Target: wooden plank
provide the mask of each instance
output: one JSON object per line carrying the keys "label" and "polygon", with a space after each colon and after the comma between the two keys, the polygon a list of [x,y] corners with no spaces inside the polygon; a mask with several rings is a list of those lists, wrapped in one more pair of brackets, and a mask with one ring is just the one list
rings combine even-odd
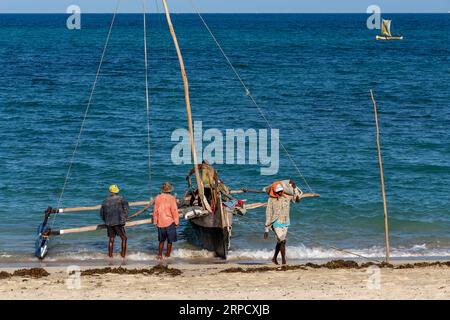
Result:
{"label": "wooden plank", "polygon": [[[79,212],[96,211],[100,210],[101,206],[102,205],[96,205],[94,206],[85,206],[75,207],[56,209],[59,213],[74,213]],[[137,201],[135,202],[131,202],[129,203],[130,207],[144,207],[148,205],[150,201]],[[301,198],[315,197],[319,197],[320,195],[319,194],[311,193],[306,193],[301,196]],[[242,193],[235,190],[234,193]],[[178,211],[182,211],[182,208],[181,210]]]}
{"label": "wooden plank", "polygon": [[[80,233],[89,232],[106,229],[106,225],[104,224],[99,224],[101,225],[97,225],[81,227],[68,229],[56,230],[51,232],[51,235],[58,235],[69,234]],[[150,217],[149,219],[145,219],[126,223],[125,227],[128,228],[152,223],[152,219]]]}
{"label": "wooden plank", "polygon": [[[60,213],[73,213],[77,212],[94,211],[100,210],[101,206],[102,205],[96,205],[94,206],[84,206],[67,208],[55,209]],[[129,203],[130,208],[131,207],[144,207],[148,205],[150,201],[136,201],[138,202],[133,202]]]}
{"label": "wooden plank", "polygon": [[[106,224],[98,224],[100,225],[95,225],[68,229],[54,230],[51,233],[51,235],[55,235],[72,234],[78,233],[91,232],[106,229]],[[127,222],[125,227],[128,228],[152,223],[152,218],[147,218],[149,219],[144,219],[140,220]],[[258,202],[256,203],[246,204],[245,207],[247,210],[251,210],[267,206],[267,202]],[[178,210],[180,215],[180,219],[184,217],[185,209],[187,208],[183,208]],[[92,208],[96,208],[97,206],[91,207],[79,207],[82,208],[89,208],[90,211]],[[202,210],[206,213],[209,212],[206,210]],[[77,207],[72,209],[78,209]],[[152,215],[152,213],[149,214]]]}
{"label": "wooden plank", "polygon": [[231,189],[230,194],[234,194],[251,193],[267,193],[263,190],[247,189],[240,189],[238,190],[232,190]]}
{"label": "wooden plank", "polygon": [[244,207],[245,209],[250,210],[256,209],[258,208],[267,206],[267,202],[260,202],[256,203],[246,204]]}
{"label": "wooden plank", "polygon": [[301,199],[306,198],[316,197],[320,197],[320,194],[314,193],[305,193],[300,196]]}

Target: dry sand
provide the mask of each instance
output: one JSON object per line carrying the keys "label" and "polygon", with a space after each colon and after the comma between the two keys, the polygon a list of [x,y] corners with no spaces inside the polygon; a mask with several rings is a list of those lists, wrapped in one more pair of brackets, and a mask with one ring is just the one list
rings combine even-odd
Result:
{"label": "dry sand", "polygon": [[[294,299],[450,299],[450,266],[433,266],[420,268],[398,269],[387,268],[375,269],[334,269],[303,267],[295,270],[282,271],[274,267],[270,271],[225,273],[220,271],[231,268],[253,269],[258,268],[268,269],[268,266],[243,265],[212,265],[178,264],[169,267],[181,270],[183,274],[176,276],[165,274],[119,274],[81,275],[78,279],[76,273],[69,276],[66,268],[56,267],[45,268],[51,275],[37,279],[20,276],[7,277],[0,280],[0,299],[169,299],[281,299],[285,300]],[[379,288],[377,284],[377,271],[380,275]],[[77,282],[80,278],[80,287],[75,289]],[[10,273],[15,270],[1,269]],[[131,270],[138,267],[127,267]],[[80,270],[92,269],[85,267]]]}

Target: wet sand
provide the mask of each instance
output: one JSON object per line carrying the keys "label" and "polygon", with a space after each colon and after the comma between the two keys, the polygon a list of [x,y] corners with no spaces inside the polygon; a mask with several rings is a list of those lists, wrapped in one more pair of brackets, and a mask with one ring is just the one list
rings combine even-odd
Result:
{"label": "wet sand", "polygon": [[218,299],[222,300],[235,299],[365,299],[450,299],[450,266],[447,262],[441,265],[419,265],[413,268],[411,264],[401,267],[398,263],[393,267],[356,266],[349,262],[342,265],[331,264],[326,267],[315,265],[290,265],[286,268],[268,265],[218,264],[175,264],[161,268],[157,266],[129,266],[122,268],[99,266],[96,271],[94,267],[81,267],[80,271],[71,272],[64,267],[50,267],[44,268],[50,275],[34,270],[31,277],[23,271],[18,272],[13,276],[15,269],[0,269],[0,299],[171,299]]}

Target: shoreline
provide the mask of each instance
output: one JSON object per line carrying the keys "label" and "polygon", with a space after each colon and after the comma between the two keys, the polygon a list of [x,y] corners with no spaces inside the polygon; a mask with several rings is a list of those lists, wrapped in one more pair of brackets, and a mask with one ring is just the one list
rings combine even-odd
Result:
{"label": "shoreline", "polygon": [[[86,259],[60,259],[56,260],[50,259],[39,260],[38,258],[30,258],[30,260],[24,261],[13,260],[11,261],[0,261],[0,270],[11,269],[15,270],[25,268],[61,268],[71,266],[79,266],[85,268],[90,267],[94,268],[105,267],[117,267],[121,266],[129,268],[138,267],[143,267],[161,263],[155,257],[148,259],[123,259],[117,253],[112,259],[105,257],[106,258]],[[172,257],[168,259],[163,259],[162,263],[173,265],[273,265],[270,259],[229,259],[225,260],[218,258],[211,257],[193,258],[184,258]],[[288,259],[288,265],[298,265],[311,263],[316,264],[323,264],[328,262],[337,260],[354,261],[361,264],[370,262],[375,263],[380,263],[384,261],[383,257],[364,258],[336,257],[322,258]],[[391,257],[390,262],[395,265],[401,264],[425,262],[425,263],[442,262],[450,261],[450,257],[446,256],[430,257],[410,256],[412,257]]]}
{"label": "shoreline", "polygon": [[[410,260],[404,263],[394,262],[393,267],[378,267],[371,265],[362,266],[351,260],[341,260],[326,264],[289,264],[285,267],[268,264],[175,264],[120,266],[85,266],[75,270],[62,267],[46,267],[47,275],[43,271],[35,270],[34,274],[45,274],[37,279],[26,275],[26,270],[17,271],[17,268],[1,268],[0,287],[0,300],[11,299],[62,299],[66,300],[77,299],[132,299],[159,299],[166,300],[191,299],[214,300],[253,299],[257,300],[272,299],[291,299],[295,300],[314,299],[450,299],[450,261],[445,261],[440,265],[429,265],[436,261],[418,262],[420,266],[415,267]],[[9,277],[4,272],[12,273],[16,271],[17,275]]]}
{"label": "shoreline", "polygon": [[[119,253],[115,253],[113,258],[110,258],[105,254],[95,257],[86,257],[81,254],[80,257],[74,256],[63,257],[59,256],[49,256],[42,260],[37,258],[32,255],[0,257],[0,269],[5,268],[62,267],[72,265],[77,265],[90,267],[109,266],[117,266],[121,265],[128,266],[137,266],[157,264],[160,263],[155,254],[149,254],[143,257],[136,256],[132,253],[127,255],[124,260]],[[201,265],[208,264],[239,264],[258,265],[271,264],[272,251],[270,257],[266,258],[236,258],[232,257],[224,260],[218,257],[200,255],[192,257],[181,257],[174,255],[168,259],[164,257],[163,262],[176,265],[183,264],[197,264]],[[288,255],[287,260],[288,264],[298,264],[315,263],[319,264],[329,262],[335,260],[352,260],[360,263],[371,262],[375,262],[379,263],[384,261],[385,257],[379,256],[356,257],[349,256],[290,258]],[[391,256],[390,261],[395,264],[421,262],[450,261],[450,256]]]}

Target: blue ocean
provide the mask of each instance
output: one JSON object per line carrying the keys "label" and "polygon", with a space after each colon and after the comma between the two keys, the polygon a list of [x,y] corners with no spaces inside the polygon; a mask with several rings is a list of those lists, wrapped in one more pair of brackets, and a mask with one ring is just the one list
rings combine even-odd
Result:
{"label": "blue ocean", "polygon": [[[259,189],[277,180],[292,179],[306,192],[312,190],[322,196],[292,205],[287,254],[289,260],[354,258],[338,248],[375,258],[384,257],[385,235],[374,113],[369,91],[373,90],[377,99],[388,210],[391,256],[395,258],[436,259],[450,255],[450,14],[384,14],[382,18],[393,19],[392,31],[405,36],[403,41],[374,41],[380,30],[369,30],[366,25],[367,14],[205,14],[204,18],[269,122],[262,117],[197,15],[173,14],[172,19],[184,57],[190,85],[193,119],[202,122],[203,130],[217,129],[225,133],[227,129],[278,129],[283,148],[279,148],[280,168],[275,175],[261,175],[262,164],[236,163],[215,164],[220,176],[229,187]],[[67,15],[2,15],[0,19],[0,263],[23,263],[36,261],[33,255],[36,230],[48,205],[57,206],[102,52],[112,14],[82,14],[81,30],[69,30],[66,26]],[[151,178],[148,174],[143,25],[142,14],[119,14],[116,18],[76,156],[61,203],[65,207],[99,204],[108,194],[108,185],[116,183],[129,201],[140,201],[156,195],[163,181],[171,181],[179,198],[186,189],[186,175],[192,165],[172,163],[171,154],[176,142],[171,139],[174,130],[187,128],[182,78],[176,54],[164,15],[147,15],[147,33],[149,66]],[[267,260],[271,256],[275,239],[263,240],[265,209],[260,208],[234,220],[230,261]],[[52,237],[47,261],[62,263],[69,261],[106,261],[107,239],[105,231]],[[157,251],[157,231],[152,225],[128,229],[129,261],[152,261]],[[181,261],[197,261],[202,258],[213,259],[211,254],[193,246],[186,241],[190,229],[183,220],[173,255]],[[98,212],[59,214],[50,220],[55,229],[101,224]],[[250,202],[267,200],[264,194],[246,194],[240,197]]]}

